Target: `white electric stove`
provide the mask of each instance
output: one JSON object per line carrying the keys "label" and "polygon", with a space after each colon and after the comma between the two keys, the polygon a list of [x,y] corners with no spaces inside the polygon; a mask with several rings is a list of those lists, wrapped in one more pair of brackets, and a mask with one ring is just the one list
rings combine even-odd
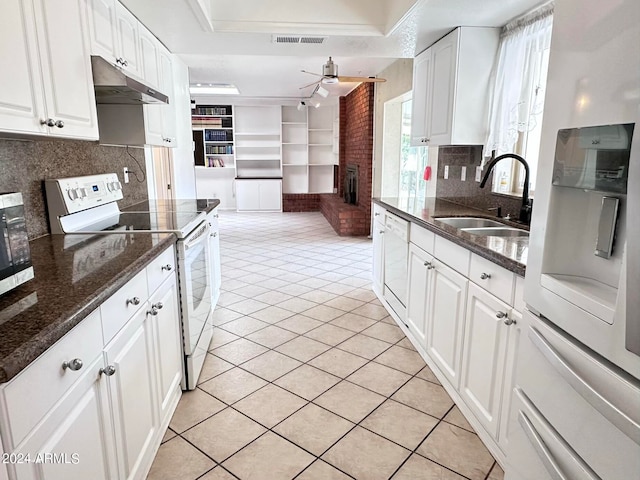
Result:
{"label": "white electric stove", "polygon": [[213,327],[211,322],[212,302],[212,268],[210,252],[210,227],[204,209],[196,209],[178,200],[179,211],[164,209],[160,204],[150,205],[153,211],[120,211],[117,202],[123,198],[122,187],[115,173],[89,176],[47,180],[45,184],[51,230],[55,234],[66,234],[65,245],[71,246],[91,236],[142,232],[159,233],[174,233],[177,237],[177,272],[180,298],[184,361],[183,389],[190,390],[195,388],[212,337]]}

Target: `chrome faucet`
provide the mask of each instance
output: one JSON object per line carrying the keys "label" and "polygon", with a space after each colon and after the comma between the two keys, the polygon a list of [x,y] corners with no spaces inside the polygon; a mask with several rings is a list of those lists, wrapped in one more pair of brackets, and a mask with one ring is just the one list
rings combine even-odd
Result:
{"label": "chrome faucet", "polygon": [[495,157],[495,150],[492,153],[492,159],[488,165],[480,186],[480,188],[484,188],[490,174],[497,163],[506,158],[512,158],[520,162],[524,166],[525,172],[525,177],[522,196],[522,204],[519,216],[519,221],[528,225],[530,224],[531,218],[531,212],[532,208],[529,196],[530,167],[524,158],[514,153],[508,153]]}

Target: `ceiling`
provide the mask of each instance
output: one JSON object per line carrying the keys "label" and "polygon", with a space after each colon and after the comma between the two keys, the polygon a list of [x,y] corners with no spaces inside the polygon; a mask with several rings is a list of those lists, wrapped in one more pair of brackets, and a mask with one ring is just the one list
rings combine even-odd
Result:
{"label": "ceiling", "polygon": [[[237,0],[121,0],[173,53],[178,54],[189,68],[191,83],[235,83],[243,97],[303,98],[311,95],[313,88],[299,89],[317,78],[299,70],[321,73],[323,65],[330,55],[339,67],[339,75],[372,76],[378,74],[398,58],[411,58],[457,26],[500,26],[544,2],[539,0]],[[275,34],[326,37],[321,44],[283,44],[272,41]],[[333,97],[346,94],[358,84],[325,85]]]}

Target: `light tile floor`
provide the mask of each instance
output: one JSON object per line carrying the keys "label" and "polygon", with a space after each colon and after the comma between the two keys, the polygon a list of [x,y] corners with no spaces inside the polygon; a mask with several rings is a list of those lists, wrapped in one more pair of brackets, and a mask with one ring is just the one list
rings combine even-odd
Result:
{"label": "light tile floor", "polygon": [[371,241],[365,238],[338,237],[320,213],[246,214],[222,212],[220,216],[222,295],[212,318],[216,327],[197,390],[184,393],[149,474],[151,480],[239,479],[280,480],[380,479],[501,480],[503,472],[428,367],[371,291]]}

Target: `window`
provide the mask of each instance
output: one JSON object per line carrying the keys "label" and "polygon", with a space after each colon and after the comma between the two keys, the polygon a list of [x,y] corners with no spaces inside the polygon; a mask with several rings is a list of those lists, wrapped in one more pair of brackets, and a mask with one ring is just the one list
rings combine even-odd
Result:
{"label": "window", "polygon": [[426,183],[423,179],[424,172],[427,164],[427,155],[428,149],[424,147],[414,147],[410,145],[411,117],[412,104],[410,94],[385,102],[384,121],[382,196],[408,198],[425,197],[426,191]]}
{"label": "window", "polygon": [[[539,151],[544,101],[549,57],[553,7],[546,6],[529,15],[513,22],[504,27],[501,39],[490,113],[489,136],[486,143],[484,154],[485,158],[490,156],[494,149],[497,156],[506,153],[516,153],[524,157],[531,167],[530,191],[534,191]],[[493,178],[493,191],[504,193],[521,193],[524,185],[524,169],[518,162],[505,160],[496,165]]]}

